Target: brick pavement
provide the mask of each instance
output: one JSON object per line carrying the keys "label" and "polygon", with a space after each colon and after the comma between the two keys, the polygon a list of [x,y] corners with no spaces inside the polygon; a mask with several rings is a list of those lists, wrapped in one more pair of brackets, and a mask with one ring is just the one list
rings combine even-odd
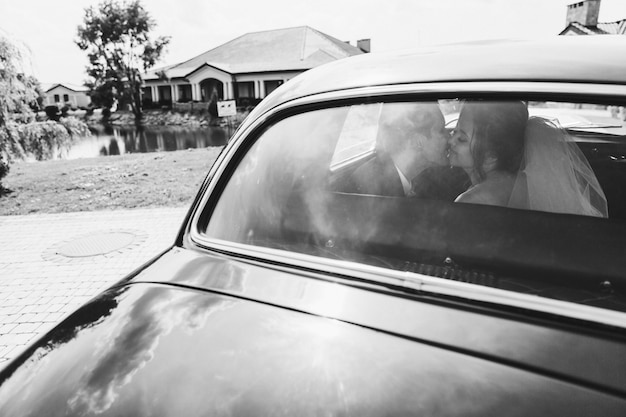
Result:
{"label": "brick pavement", "polygon": [[[8,360],[19,354],[27,345],[81,305],[172,244],[186,212],[187,208],[159,208],[54,214],[38,214],[18,216],[0,216],[0,367]],[[108,248],[95,249],[83,246],[78,248],[78,252],[82,251],[91,256],[75,256],[74,242],[87,242],[100,236],[113,240]]]}

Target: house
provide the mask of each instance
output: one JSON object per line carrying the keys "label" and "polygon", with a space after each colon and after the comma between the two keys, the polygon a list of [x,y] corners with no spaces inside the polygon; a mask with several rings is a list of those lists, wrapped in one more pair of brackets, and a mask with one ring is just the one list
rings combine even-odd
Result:
{"label": "house", "polygon": [[[608,34],[615,35],[626,35],[626,18],[614,22],[604,23],[599,23],[598,20],[601,0],[584,0],[576,3],[569,4],[567,7],[566,28],[558,35],[576,36],[581,35],[604,35]],[[626,108],[623,106],[608,106],[612,116],[622,121],[626,121]]]}
{"label": "house", "polygon": [[570,4],[567,7],[566,28],[558,35],[590,35],[619,34],[626,35],[626,18],[613,22],[603,23],[599,23],[598,20],[601,0],[585,0]]}
{"label": "house", "polygon": [[248,33],[188,60],[184,62],[149,72],[144,77],[143,99],[147,107],[151,104],[166,105],[174,104],[176,108],[185,108],[184,103],[203,102],[208,109],[208,104],[223,100],[236,100],[238,106],[254,105],[284,82],[311,68],[336,60],[370,51],[370,39],[359,40],[354,46],[307,26]]}
{"label": "house", "polygon": [[91,102],[90,98],[87,94],[89,90],[87,87],[73,85],[66,83],[57,83],[44,90],[45,95],[44,106],[53,105],[63,106],[67,105],[73,108],[84,108],[89,106]]}

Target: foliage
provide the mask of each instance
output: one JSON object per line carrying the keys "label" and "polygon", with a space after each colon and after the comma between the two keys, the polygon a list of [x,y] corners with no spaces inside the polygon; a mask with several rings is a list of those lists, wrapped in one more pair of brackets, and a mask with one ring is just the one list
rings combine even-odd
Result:
{"label": "foliage", "polygon": [[91,79],[87,84],[90,89],[90,96],[94,104],[109,108],[117,101],[121,104],[130,104],[136,123],[140,124],[143,116],[142,99],[142,73],[153,67],[160,58],[169,42],[169,37],[159,37],[153,40],[150,35],[156,24],[139,0],[125,1],[105,0],[96,8],[92,7],[86,8],[83,24],[78,27],[78,38],[76,43],[81,50],[88,52],[89,65],[87,72]]}
{"label": "foliage", "polygon": [[89,88],[89,95],[93,106],[107,109],[111,109],[117,101],[116,94],[117,90],[115,84],[112,80],[105,80],[98,82],[94,80],[86,81],[86,87]]}
{"label": "foliage", "polygon": [[38,160],[50,159],[59,156],[73,144],[76,138],[90,135],[87,125],[83,122],[73,117],[61,118],[59,122],[53,121],[22,123],[9,122],[0,133],[0,140],[6,140],[9,145],[7,154],[12,157],[23,158],[31,156]]}
{"label": "foliage", "polygon": [[21,50],[11,43],[8,39],[0,37],[0,98],[0,128],[4,126],[13,114],[19,114],[24,119],[28,121],[33,120],[35,116],[32,107],[36,107],[40,89],[37,80],[30,76],[26,75],[22,66],[23,54]]}
{"label": "foliage", "polygon": [[[3,160],[3,156],[0,154],[0,179],[4,178],[8,173],[9,171],[9,165]],[[9,192],[9,190],[2,186],[2,183],[0,183],[0,196],[1,196]]]}
{"label": "foliage", "polygon": [[[32,108],[37,108],[41,90],[36,79],[26,74],[22,65],[23,59],[22,51],[6,38],[0,36],[0,96],[3,100],[0,100],[0,181],[8,174],[10,154],[9,150],[17,146],[18,136],[7,130],[7,125],[13,121],[20,122],[30,122],[36,118]],[[7,193],[0,182],[0,195]]]}
{"label": "foliage", "polygon": [[58,121],[60,117],[60,111],[57,105],[53,105],[49,105],[44,108],[45,113],[47,117],[51,120]]}
{"label": "foliage", "polygon": [[[24,158],[31,155],[40,160],[53,157],[71,145],[76,137],[90,134],[86,124],[76,119],[70,118],[61,118],[60,121],[37,122],[35,111],[39,110],[42,103],[43,93],[37,80],[28,74],[23,65],[25,48],[20,48],[6,38],[0,37],[0,101],[0,180],[7,175],[10,161],[15,158]],[[0,184],[0,195],[9,192]]]}

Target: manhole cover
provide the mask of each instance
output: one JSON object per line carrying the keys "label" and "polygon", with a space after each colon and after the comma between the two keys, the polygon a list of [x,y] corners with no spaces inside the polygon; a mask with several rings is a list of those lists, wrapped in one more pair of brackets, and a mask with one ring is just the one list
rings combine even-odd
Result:
{"label": "manhole cover", "polygon": [[88,257],[106,254],[120,249],[127,246],[133,242],[135,238],[135,234],[128,232],[105,232],[79,238],[64,244],[56,250],[56,254],[71,258]]}

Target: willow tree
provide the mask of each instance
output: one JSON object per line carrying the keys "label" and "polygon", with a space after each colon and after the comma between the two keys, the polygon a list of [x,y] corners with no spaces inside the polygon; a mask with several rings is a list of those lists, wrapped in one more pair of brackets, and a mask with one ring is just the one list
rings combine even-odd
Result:
{"label": "willow tree", "polygon": [[156,24],[139,0],[129,1],[106,0],[95,7],[86,8],[83,23],[78,28],[78,38],[75,42],[81,50],[87,51],[89,63],[87,73],[91,79],[86,83],[91,91],[92,100],[99,101],[106,108],[110,108],[116,100],[120,104],[129,104],[135,117],[136,124],[141,125],[143,116],[142,95],[142,73],[153,67],[160,58],[169,42],[169,37],[158,37],[152,40],[151,36]]}
{"label": "willow tree", "polygon": [[[9,171],[9,161],[12,155],[24,153],[19,135],[13,127],[14,121],[27,122],[34,120],[35,115],[31,107],[36,105],[36,101],[39,96],[39,84],[33,77],[27,75],[23,67],[23,57],[22,50],[9,40],[0,36],[0,98],[0,154],[0,181]],[[0,182],[0,196],[5,190]]]}
{"label": "willow tree", "polygon": [[[38,81],[32,76],[27,74],[31,71],[24,64],[28,61],[27,48],[4,37],[0,36],[0,181],[8,172],[10,162],[14,159],[30,157],[40,160],[51,158],[59,154],[69,147],[76,138],[89,135],[89,131],[87,125],[75,118],[65,116],[58,121],[37,121],[35,110],[38,110],[43,99],[43,93]],[[0,182],[0,196],[8,192]]]}

